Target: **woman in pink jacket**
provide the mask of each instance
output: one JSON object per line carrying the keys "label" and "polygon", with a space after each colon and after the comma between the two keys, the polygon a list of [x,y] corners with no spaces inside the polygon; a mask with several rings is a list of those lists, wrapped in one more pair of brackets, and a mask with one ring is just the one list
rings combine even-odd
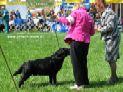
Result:
{"label": "woman in pink jacket", "polygon": [[73,68],[73,72],[75,80],[75,85],[69,88],[74,89],[78,89],[83,88],[87,85],[89,85],[88,73],[87,62],[87,58],[89,47],[90,40],[90,36],[94,35],[95,31],[94,30],[94,23],[92,19],[88,13],[87,13],[85,8],[80,7],[80,5],[79,4],[75,4],[77,5],[77,9],[71,12],[71,14],[67,17],[62,17],[58,18],[58,21],[61,23],[65,24],[69,26],[69,30],[65,38],[64,39],[65,42],[69,44],[70,44],[71,59]]}

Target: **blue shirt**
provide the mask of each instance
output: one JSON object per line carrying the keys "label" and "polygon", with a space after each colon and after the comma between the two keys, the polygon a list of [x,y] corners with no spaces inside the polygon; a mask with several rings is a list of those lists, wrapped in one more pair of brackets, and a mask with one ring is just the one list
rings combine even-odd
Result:
{"label": "blue shirt", "polygon": [[16,11],[16,17],[22,18],[21,17],[21,16],[19,11]]}
{"label": "blue shirt", "polygon": [[8,9],[7,11],[6,9],[2,11],[2,14],[3,20],[9,21],[9,14]]}
{"label": "blue shirt", "polygon": [[23,24],[23,20],[20,18],[16,18],[14,21],[15,25],[21,26]]}

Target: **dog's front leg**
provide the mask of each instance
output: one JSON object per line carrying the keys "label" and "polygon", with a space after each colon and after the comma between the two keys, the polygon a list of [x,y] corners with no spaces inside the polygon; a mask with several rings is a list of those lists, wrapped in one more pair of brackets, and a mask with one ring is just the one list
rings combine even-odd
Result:
{"label": "dog's front leg", "polygon": [[52,84],[52,75],[49,75],[49,83]]}
{"label": "dog's front leg", "polygon": [[56,84],[57,82],[57,80],[56,75],[58,74],[53,74],[52,79],[53,77],[53,84]]}

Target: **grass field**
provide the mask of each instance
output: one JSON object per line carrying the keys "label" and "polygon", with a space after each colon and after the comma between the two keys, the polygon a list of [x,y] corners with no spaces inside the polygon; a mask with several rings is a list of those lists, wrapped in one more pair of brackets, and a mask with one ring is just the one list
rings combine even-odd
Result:
{"label": "grass field", "polygon": [[[32,33],[26,32],[15,32],[8,34],[0,33],[0,45],[1,45],[3,49],[9,65],[11,69],[12,73],[24,62],[30,59],[42,58],[50,55],[59,48],[57,44],[55,33],[50,33],[30,32]],[[100,35],[101,34],[97,33],[92,38],[91,45],[90,43],[90,48],[88,58],[88,67],[90,83],[90,88],[80,90],[80,92],[121,92],[123,89],[123,47],[123,40],[121,40],[120,48],[120,52],[121,58],[118,60],[117,65],[117,73],[119,77],[119,81],[114,85],[108,85],[107,86],[106,81],[110,76],[110,72],[108,63],[105,61],[104,56],[104,42],[100,40]],[[70,90],[69,87],[74,84],[74,80],[72,72],[72,66],[70,61],[70,57],[68,56],[64,61],[62,69],[59,71],[57,76],[58,84],[57,86],[47,84],[49,80],[47,76],[34,76],[30,77],[25,83],[19,90],[21,92],[75,92],[75,90]],[[0,92],[16,92],[16,91],[15,87],[3,58],[3,57],[0,51]],[[57,33],[58,36],[60,47],[69,47],[69,45],[65,44],[63,40],[65,33]],[[20,76],[19,76],[14,77],[17,85],[20,77]]]}

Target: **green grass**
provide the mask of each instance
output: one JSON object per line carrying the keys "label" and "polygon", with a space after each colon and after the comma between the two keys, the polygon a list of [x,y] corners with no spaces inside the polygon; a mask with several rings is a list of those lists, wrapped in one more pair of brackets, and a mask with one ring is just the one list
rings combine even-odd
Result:
{"label": "green grass", "polygon": [[[9,34],[1,33],[0,34],[0,43],[7,59],[9,65],[11,69],[12,73],[24,62],[30,59],[42,58],[50,55],[59,48],[57,42],[55,34],[55,33],[48,32],[50,33],[33,32],[29,33],[30,32],[14,32]],[[92,38],[91,45],[90,43],[90,48],[88,58],[88,67],[90,83],[90,88],[85,89],[80,91],[83,92],[121,92],[123,89],[123,69],[122,71],[123,64],[122,59],[123,61],[123,47],[123,41],[121,40],[120,48],[120,52],[121,58],[118,60],[117,65],[117,73],[120,78],[118,82],[114,85],[108,85],[107,86],[106,81],[110,76],[110,71],[108,63],[105,61],[104,56],[104,42],[100,40],[100,35],[101,34],[97,33]],[[70,61],[70,57],[67,57],[64,62],[63,65],[62,69],[59,71],[57,76],[58,84],[57,86],[47,84],[49,80],[47,76],[35,76],[30,77],[20,89],[19,88],[20,92],[75,92],[75,90],[70,90],[69,87],[70,86],[74,84],[74,80],[72,70],[72,66]],[[16,91],[15,87],[8,70],[2,55],[0,51],[0,92],[16,92]],[[65,33],[57,33],[58,36],[60,47],[69,47],[69,45],[65,44],[63,40]],[[20,78],[20,76],[19,76],[14,77],[17,85]]]}

